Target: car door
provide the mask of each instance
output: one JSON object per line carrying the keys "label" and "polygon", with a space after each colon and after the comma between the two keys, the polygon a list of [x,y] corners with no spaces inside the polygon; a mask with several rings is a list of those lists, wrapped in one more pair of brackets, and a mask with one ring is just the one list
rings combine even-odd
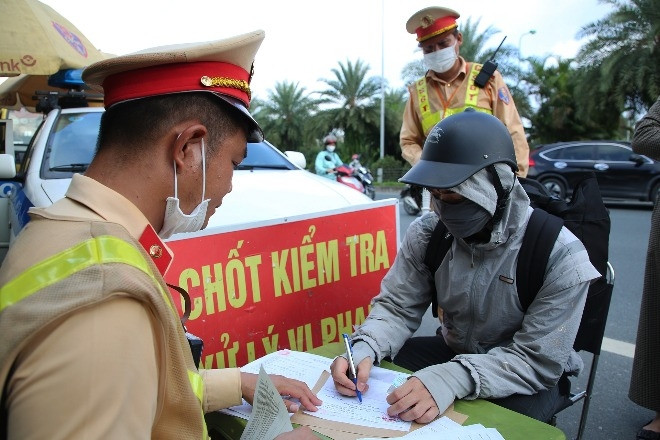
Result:
{"label": "car door", "polygon": [[573,187],[593,170],[595,159],[595,149],[592,144],[584,143],[573,143],[564,145],[554,150],[553,161],[553,166],[567,181],[569,188]]}
{"label": "car door", "polygon": [[652,162],[641,155],[638,162],[630,159],[633,153],[631,148],[623,144],[611,143],[598,143],[597,148],[597,159],[594,164],[594,170],[597,176],[601,192],[604,197],[621,198],[643,198],[647,191],[647,186],[653,169]]}

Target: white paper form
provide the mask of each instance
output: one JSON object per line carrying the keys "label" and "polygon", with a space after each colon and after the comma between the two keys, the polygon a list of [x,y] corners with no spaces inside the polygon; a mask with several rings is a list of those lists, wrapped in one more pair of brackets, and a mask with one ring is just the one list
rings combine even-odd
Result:
{"label": "white paper form", "polygon": [[[444,440],[505,440],[495,428],[487,428],[479,424],[463,426],[444,416],[436,420],[399,438],[409,440],[435,440],[440,438]],[[382,438],[362,438],[358,440],[382,440]]]}
{"label": "white paper form", "polygon": [[329,377],[317,395],[324,402],[316,412],[304,412],[309,415],[327,420],[352,424],[375,428],[389,429],[407,432],[411,427],[411,422],[402,421],[397,417],[392,417],[387,414],[387,409],[390,405],[386,401],[387,394],[393,382],[400,376],[408,377],[406,374],[374,367],[369,379],[369,388],[367,392],[362,394],[362,403],[355,397],[342,396],[336,390],[332,377]]}
{"label": "white paper form", "polygon": [[[265,367],[269,374],[275,374],[303,381],[312,389],[323,371],[329,369],[332,359],[322,356],[303,352],[293,351],[287,349],[271,353],[241,367],[241,371],[245,372],[258,374],[261,366]],[[246,419],[249,419],[252,412],[252,407],[244,400],[242,405],[236,406],[221,410],[221,412]]]}
{"label": "white paper form", "polygon": [[278,391],[261,365],[255,393],[253,410],[252,414],[240,438],[242,440],[255,440],[274,439],[277,435],[294,430],[293,429],[287,410]]}

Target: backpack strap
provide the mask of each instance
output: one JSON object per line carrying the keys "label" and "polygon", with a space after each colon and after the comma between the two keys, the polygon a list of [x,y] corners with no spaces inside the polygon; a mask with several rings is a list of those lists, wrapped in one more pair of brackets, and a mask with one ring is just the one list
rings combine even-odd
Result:
{"label": "backpack strap", "polygon": [[[536,207],[530,217],[518,256],[518,261],[516,271],[516,282],[519,299],[522,307],[525,312],[533,301],[543,284],[545,272],[551,251],[564,224],[562,219]],[[439,220],[431,235],[427,248],[424,262],[433,276],[442,262],[452,244],[454,237],[450,234],[443,222]],[[432,308],[433,317],[438,318],[438,308],[437,293],[433,281]]]}
{"label": "backpack strap", "polygon": [[[439,266],[442,262],[450,247],[453,241],[453,236],[449,233],[447,228],[441,220],[439,220],[431,235],[427,248],[424,261],[425,264],[429,269],[433,278]],[[433,286],[432,299],[432,313],[434,318],[438,318],[438,307],[437,292],[435,288],[435,280],[433,279],[432,286]]]}
{"label": "backpack strap", "polygon": [[539,208],[535,208],[527,225],[518,257],[516,272],[516,279],[517,291],[523,311],[526,312],[529,306],[542,286],[548,261],[553,247],[564,224],[562,219]]}

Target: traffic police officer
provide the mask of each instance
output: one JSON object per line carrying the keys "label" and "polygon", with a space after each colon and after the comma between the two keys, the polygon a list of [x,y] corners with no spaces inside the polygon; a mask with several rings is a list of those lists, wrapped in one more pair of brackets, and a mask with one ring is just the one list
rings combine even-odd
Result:
{"label": "traffic police officer", "polygon": [[[156,48],[95,63],[83,71],[83,80],[104,92],[105,105],[96,154],[85,175],[74,175],[65,197],[50,207],[30,210],[31,219],[8,254],[0,270],[0,331],[4,340],[0,348],[0,380],[3,386],[1,436],[11,439],[144,438],[201,439],[207,437],[203,413],[253,400],[257,377],[236,369],[198,370],[163,277],[173,257],[162,240],[177,232],[194,232],[204,227],[231,187],[232,170],[246,156],[246,142],[264,139],[261,130],[248,111],[253,60],[265,34],[261,30],[218,41]],[[305,408],[314,410],[320,402],[302,381],[270,376],[281,394],[299,398]],[[299,408],[293,401],[285,402],[291,412]],[[294,434],[312,434],[308,428]]]}
{"label": "traffic police officer", "polygon": [[459,48],[462,43],[462,35],[458,30],[456,20],[460,17],[459,13],[448,8],[438,7],[430,7],[421,10],[412,15],[406,23],[406,28],[409,33],[416,34],[419,45],[424,54],[424,61],[428,70],[424,76],[409,86],[410,97],[405,108],[400,136],[400,142],[403,158],[413,165],[420,160],[423,145],[428,134],[436,123],[448,116],[458,113],[469,107],[495,116],[502,121],[510,133],[514,143],[519,176],[527,176],[529,148],[521,121],[512,97],[500,73],[496,71],[483,89],[475,85],[474,81],[482,67],[479,63],[469,62],[459,56]]}

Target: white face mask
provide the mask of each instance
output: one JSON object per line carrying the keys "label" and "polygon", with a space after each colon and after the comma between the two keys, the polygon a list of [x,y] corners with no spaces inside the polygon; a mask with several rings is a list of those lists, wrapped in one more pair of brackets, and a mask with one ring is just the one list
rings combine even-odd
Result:
{"label": "white face mask", "polygon": [[444,73],[452,68],[455,62],[458,57],[455,50],[456,43],[450,47],[435,51],[424,55],[424,63],[427,69],[440,73]]}
{"label": "white face mask", "polygon": [[158,234],[160,238],[167,239],[176,233],[191,232],[199,231],[202,227],[206,218],[207,209],[210,199],[204,199],[205,193],[205,150],[204,141],[202,138],[202,148],[201,146],[202,158],[203,180],[201,203],[189,214],[184,214],[181,210],[179,205],[178,192],[178,186],[176,170],[176,163],[174,163],[174,197],[168,197],[165,212],[163,226]]}
{"label": "white face mask", "polygon": [[334,152],[335,148],[335,145],[327,145],[326,147],[327,151],[332,152]]}

